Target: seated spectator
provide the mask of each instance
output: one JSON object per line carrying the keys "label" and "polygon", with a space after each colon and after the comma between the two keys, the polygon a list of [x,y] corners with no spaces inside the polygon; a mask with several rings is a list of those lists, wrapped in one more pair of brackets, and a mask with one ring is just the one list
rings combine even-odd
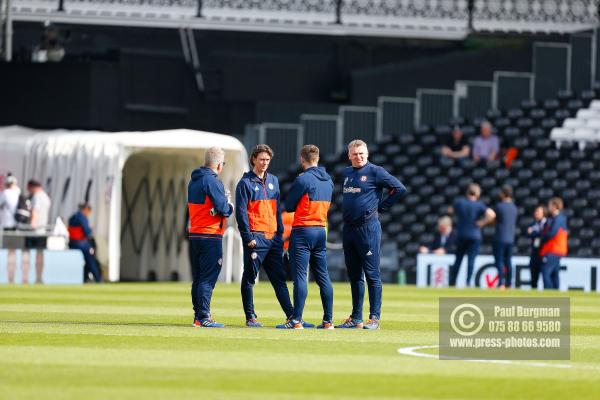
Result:
{"label": "seated spectator", "polygon": [[457,160],[460,162],[468,157],[470,152],[470,147],[467,140],[462,131],[457,125],[453,130],[451,135],[445,144],[442,148],[441,152],[442,156],[452,159]]}
{"label": "seated spectator", "polygon": [[452,218],[445,216],[438,219],[438,229],[434,237],[433,243],[429,247],[423,246],[420,247],[419,252],[425,254],[429,253],[438,254],[454,253],[456,245],[456,233],[452,227]]}
{"label": "seated spectator", "polygon": [[484,121],[481,125],[480,130],[480,135],[475,138],[473,145],[473,152],[472,154],[473,158],[476,162],[484,164],[488,161],[496,160],[498,158],[500,147],[499,138],[492,133],[492,126],[488,121]]}

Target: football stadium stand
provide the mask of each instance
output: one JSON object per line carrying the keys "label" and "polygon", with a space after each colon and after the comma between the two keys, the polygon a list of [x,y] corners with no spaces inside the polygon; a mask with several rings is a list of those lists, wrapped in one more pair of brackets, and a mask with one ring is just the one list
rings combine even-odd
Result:
{"label": "football stadium stand", "polygon": [[402,37],[453,39],[463,39],[469,32],[470,28],[480,31],[505,32],[571,32],[594,28],[598,24],[597,2],[592,0],[502,0],[448,0],[444,1],[430,0],[398,1],[376,0],[114,0],[12,0],[15,21],[29,21],[150,27],[183,27],[236,31],[275,32],[341,35],[366,35]]}
{"label": "football stadium stand", "polygon": [[[325,166],[335,179],[335,193],[341,193],[341,172],[348,164],[345,143],[359,136],[369,143],[370,159],[401,179],[409,189],[408,195],[388,213],[380,216],[384,230],[382,243],[394,247],[400,262],[400,268],[411,274],[415,266],[419,245],[432,242],[438,218],[446,213],[454,198],[462,194],[469,183],[475,181],[483,187],[483,201],[492,206],[497,200],[497,193],[501,185],[508,184],[515,188],[515,199],[519,214],[515,254],[529,254],[529,240],[524,234],[534,207],[554,196],[561,196],[565,201],[570,230],[569,255],[589,258],[600,245],[597,233],[600,229],[600,190],[596,189],[600,181],[600,153],[598,149],[600,102],[595,99],[600,92],[600,83],[594,83],[593,45],[595,39],[592,33],[572,35],[569,43],[534,43],[531,73],[498,71],[491,82],[457,81],[454,90],[419,89],[415,98],[380,97],[376,106],[341,106],[336,114],[326,115],[304,114],[296,124],[265,123],[251,129],[247,136],[255,140],[270,143],[281,159],[294,159],[300,143],[313,143],[323,148]],[[459,125],[470,141],[478,132],[482,120],[490,120],[502,142],[503,149],[514,148],[519,154],[509,167],[503,160],[480,166],[470,159],[461,164],[439,156],[440,148],[453,126]],[[329,243],[341,243],[341,196],[334,196],[329,219]],[[282,193],[286,193],[298,171],[282,162],[272,166],[287,173],[281,175]],[[491,238],[495,227],[489,226],[484,229],[484,243],[481,254],[491,254]],[[331,261],[332,276],[344,280],[343,263]],[[385,271],[382,265],[383,277],[389,281],[394,280],[396,271]],[[578,147],[575,142],[583,140],[586,146]],[[585,139],[579,132],[587,132]]]}

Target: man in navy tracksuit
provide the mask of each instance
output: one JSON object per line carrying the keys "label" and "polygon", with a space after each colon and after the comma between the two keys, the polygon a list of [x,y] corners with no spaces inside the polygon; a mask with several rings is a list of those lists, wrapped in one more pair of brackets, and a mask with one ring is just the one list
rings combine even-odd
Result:
{"label": "man in navy tracksuit", "polygon": [[302,329],[302,316],[307,294],[308,269],[309,263],[320,290],[321,299],[324,313],[322,323],[316,327],[320,329],[333,329],[332,317],[333,299],[333,289],[327,267],[326,252],[326,235],[327,215],[331,201],[333,189],[333,183],[330,176],[326,173],[324,168],[318,168],[319,156],[319,150],[317,146],[307,145],[301,149],[300,160],[303,171],[295,180],[284,202],[285,209],[294,213],[289,250],[291,268],[294,287],[294,312],[291,320],[277,327],[287,329]]}
{"label": "man in navy tracksuit", "polygon": [[211,147],[205,153],[205,162],[204,166],[193,171],[188,187],[189,233],[189,244],[191,248],[193,281],[191,292],[193,306],[195,315],[194,322],[194,327],[221,328],[225,325],[215,321],[211,318],[210,305],[213,291],[221,270],[223,253],[222,248],[222,238],[225,228],[225,219],[233,213],[234,207],[229,198],[222,183],[218,178],[223,169],[224,163],[224,151],[217,147]]}
{"label": "man in navy tracksuit", "polygon": [[512,281],[512,251],[514,242],[518,212],[516,205],[514,204],[512,187],[508,185],[504,185],[501,190],[500,195],[500,202],[494,207],[496,226],[495,234],[493,240],[493,249],[496,266],[498,270],[498,287],[501,289],[510,288]]}
{"label": "man in navy tracksuit", "polygon": [[244,255],[244,268],[241,283],[241,292],[244,311],[246,319],[246,327],[263,327],[258,320],[253,301],[253,288],[261,266],[263,266],[275,291],[276,296],[287,319],[292,319],[293,309],[286,281],[286,275],[283,263],[283,234],[284,228],[281,215],[280,193],[278,179],[274,176],[266,172],[273,155],[272,149],[268,145],[260,144],[253,149],[250,160],[252,171],[245,173],[236,188],[236,203],[237,207],[236,216],[238,227],[242,238]]}
{"label": "man in navy tracksuit", "polygon": [[[368,162],[368,151],[366,143],[361,140],[353,140],[348,146],[348,153],[352,166],[346,168],[343,172],[343,218],[344,222],[343,233],[343,244],[345,260],[351,287],[353,308],[352,315],[335,328],[354,328],[379,329],[379,324],[382,294],[382,288],[379,269],[380,255],[381,227],[378,218],[378,213],[388,210],[406,191],[405,186],[381,167],[375,165]],[[370,313],[369,320],[364,325],[362,312],[364,293],[364,282],[365,276],[369,291]],[[388,197],[384,199],[382,192],[385,188],[388,192]]]}
{"label": "man in navy tracksuit", "polygon": [[478,254],[482,238],[481,228],[490,223],[494,220],[496,216],[495,212],[479,200],[481,193],[481,189],[479,185],[473,183],[468,186],[465,198],[456,199],[451,210],[456,216],[457,221],[456,225],[457,235],[456,255],[454,264],[451,267],[449,273],[449,286],[455,286],[457,278],[464,256],[467,255],[467,269],[466,286],[470,286],[476,258]]}
{"label": "man in navy tracksuit", "polygon": [[81,250],[83,254],[85,262],[84,273],[84,281],[88,280],[88,273],[91,272],[96,282],[102,282],[102,276],[96,259],[94,255],[94,247],[92,246],[93,234],[89,224],[89,217],[91,213],[91,206],[86,203],[79,205],[79,211],[70,217],[68,221],[69,241],[69,248]]}

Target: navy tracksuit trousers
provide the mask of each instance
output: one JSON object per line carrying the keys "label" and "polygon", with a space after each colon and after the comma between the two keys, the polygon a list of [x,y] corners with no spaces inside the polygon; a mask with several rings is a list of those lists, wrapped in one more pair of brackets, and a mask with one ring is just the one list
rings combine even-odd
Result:
{"label": "navy tracksuit trousers", "polygon": [[471,284],[471,278],[473,273],[475,260],[479,252],[481,240],[475,239],[470,239],[458,238],[457,243],[455,263],[451,266],[449,280],[449,286],[455,286],[460,267],[464,256],[467,255],[467,272],[466,285],[468,288]]}
{"label": "navy tracksuit trousers", "polygon": [[222,260],[222,238],[190,238],[189,243],[191,247],[192,263],[192,276],[193,280],[191,289],[192,301],[196,319],[199,320],[206,318],[210,318],[210,305],[213,291],[221,270]]}
{"label": "navy tracksuit trousers", "polygon": [[382,287],[380,275],[380,257],[381,225],[376,217],[359,226],[352,226],[345,224],[343,230],[343,242],[344,256],[351,287],[353,311],[351,316],[353,320],[363,320],[364,282],[366,278],[369,293],[370,313],[370,318],[380,318],[382,298]]}
{"label": "navy tracksuit trousers", "polygon": [[544,285],[544,289],[560,289],[560,282],[559,277],[561,256],[556,255],[552,254],[547,254],[542,258],[541,272],[543,280]]}
{"label": "navy tracksuit trousers", "polygon": [[316,226],[314,227],[294,227],[291,231],[289,252],[290,256],[290,262],[294,287],[293,293],[294,301],[294,308],[293,319],[301,321],[308,290],[307,286],[309,265],[320,289],[320,293],[323,309],[323,321],[332,322],[333,293],[333,289],[327,267],[326,250],[326,235],[325,228]]}
{"label": "navy tracksuit trousers", "polygon": [[512,255],[513,243],[505,243],[494,241],[493,246],[493,250],[494,254],[495,262],[498,272],[498,286],[504,285],[507,287],[511,287],[512,279]]}
{"label": "navy tracksuit trousers", "polygon": [[91,272],[96,282],[101,282],[102,278],[99,266],[95,257],[91,252],[92,247],[88,240],[84,240],[69,240],[69,248],[73,249],[77,249],[83,252],[84,259],[85,263],[84,270],[84,283],[88,278],[88,273]]}
{"label": "navy tracksuit trousers", "polygon": [[543,258],[539,254],[539,248],[533,248],[531,252],[530,259],[529,267],[531,275],[531,287],[537,290],[539,277],[541,269]]}
{"label": "navy tracksuit trousers", "polygon": [[244,254],[244,268],[241,283],[241,292],[244,311],[247,319],[256,318],[257,315],[254,308],[253,299],[253,288],[261,266],[264,267],[282,309],[288,319],[291,318],[294,310],[290,299],[289,292],[286,282],[286,275],[283,263],[283,242],[281,236],[276,235],[271,239],[265,238],[264,234],[255,232],[253,237],[256,241],[256,246],[252,249],[245,246],[243,250]]}

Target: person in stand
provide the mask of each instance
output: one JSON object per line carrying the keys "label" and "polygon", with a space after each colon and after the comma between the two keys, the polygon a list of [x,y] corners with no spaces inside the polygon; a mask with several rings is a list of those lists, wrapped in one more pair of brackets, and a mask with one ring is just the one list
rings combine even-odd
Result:
{"label": "person in stand", "polygon": [[453,229],[451,217],[443,216],[438,221],[438,225],[436,233],[435,232],[433,243],[429,246],[421,246],[418,251],[422,254],[427,254],[429,253],[441,255],[446,254],[454,254],[456,247],[456,230]]}
{"label": "person in stand", "polygon": [[83,254],[85,262],[84,273],[84,282],[88,280],[90,272],[96,282],[102,282],[102,275],[95,256],[95,249],[93,245],[93,233],[88,221],[92,211],[91,205],[87,203],[79,204],[79,210],[69,218],[68,222],[69,242],[69,248],[80,250]]}
{"label": "person in stand", "polygon": [[473,150],[472,155],[474,160],[478,163],[484,165],[489,161],[498,159],[500,148],[500,142],[498,137],[493,134],[493,129],[491,123],[487,121],[483,121],[480,127],[480,135],[476,137],[473,143]]}
{"label": "person in stand", "polygon": [[442,156],[450,159],[457,160],[460,164],[469,157],[470,152],[470,148],[469,144],[460,127],[456,126],[453,130],[451,134],[441,150]]}

